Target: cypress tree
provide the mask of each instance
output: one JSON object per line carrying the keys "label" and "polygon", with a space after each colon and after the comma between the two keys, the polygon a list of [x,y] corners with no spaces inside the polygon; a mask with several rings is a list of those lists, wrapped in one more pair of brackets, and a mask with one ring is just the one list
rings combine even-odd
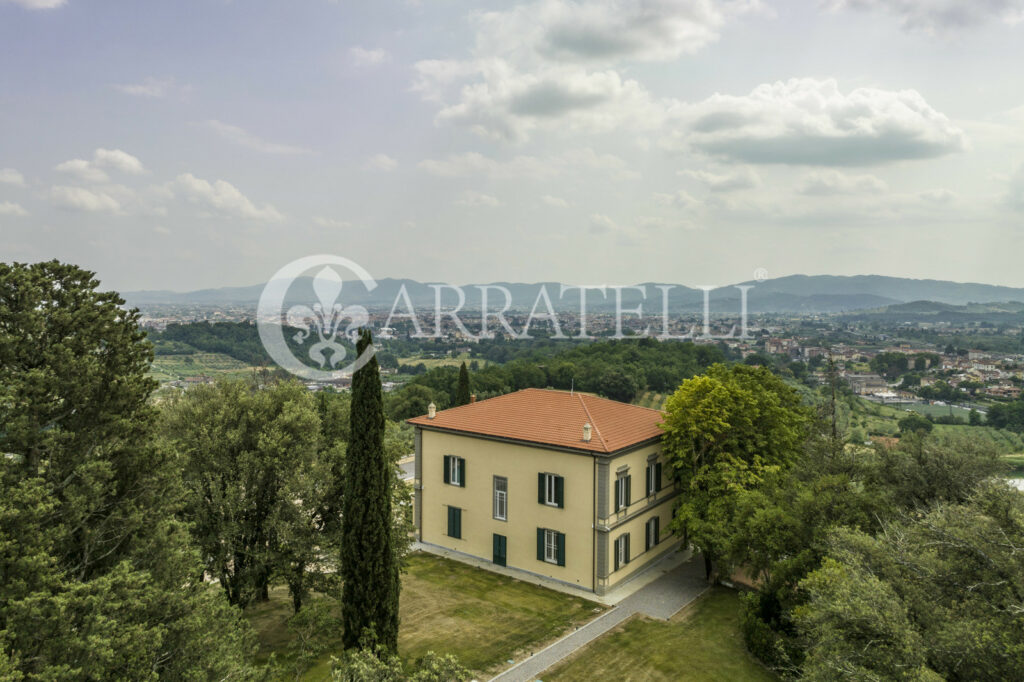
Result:
{"label": "cypress tree", "polygon": [[[393,652],[397,650],[399,595],[400,587],[398,565],[392,543],[391,469],[383,444],[385,422],[378,364],[376,358],[372,358],[353,375],[350,417],[350,440],[345,457],[342,499],[341,561],[343,641],[345,648],[358,647],[365,630],[371,633],[373,643]],[[360,356],[373,343],[369,330],[363,330],[357,344],[357,352]]]}
{"label": "cypress tree", "polygon": [[456,406],[465,405],[470,402],[470,389],[469,376],[466,364],[464,361],[461,365],[458,380],[455,404]]}

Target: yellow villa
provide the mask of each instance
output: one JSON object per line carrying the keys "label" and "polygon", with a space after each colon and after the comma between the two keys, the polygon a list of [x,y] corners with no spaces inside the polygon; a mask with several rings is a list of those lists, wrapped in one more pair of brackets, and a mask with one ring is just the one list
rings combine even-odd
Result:
{"label": "yellow villa", "polygon": [[603,595],[676,545],[667,529],[678,492],[663,471],[660,411],[582,394],[550,390],[528,389],[411,419],[415,429],[415,519],[418,541],[555,580]]}

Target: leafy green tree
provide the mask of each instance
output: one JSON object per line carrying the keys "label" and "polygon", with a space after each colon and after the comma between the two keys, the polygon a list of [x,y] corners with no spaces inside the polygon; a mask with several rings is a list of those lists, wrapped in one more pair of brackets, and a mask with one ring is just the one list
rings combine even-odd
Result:
{"label": "leafy green tree", "polygon": [[469,404],[471,398],[470,389],[470,380],[468,370],[465,362],[463,362],[460,367],[455,401],[454,405],[459,406]]}
{"label": "leafy green tree", "polygon": [[337,682],[464,682],[473,678],[472,673],[463,667],[453,655],[438,655],[433,652],[429,652],[410,666],[406,666],[397,655],[380,648],[375,649],[352,649],[340,660],[334,659],[332,670],[332,681]]}
{"label": "leafy green tree", "polygon": [[983,425],[983,418],[980,412],[975,409],[971,409],[968,415],[968,421],[969,425],[974,426],[979,426]]}
{"label": "leafy green tree", "polygon": [[393,420],[398,421],[426,414],[430,403],[434,403],[440,409],[444,409],[447,405],[447,399],[440,396],[427,386],[417,384],[413,384],[388,396],[386,403],[388,417]]}
{"label": "leafy green tree", "polygon": [[685,381],[666,403],[664,451],[684,494],[673,521],[673,530],[687,537],[704,555],[706,570],[710,577],[712,562],[723,556],[722,539],[730,525],[738,492],[758,486],[766,476],[783,469],[795,459],[807,434],[809,415],[796,391],[763,367],[714,365],[703,375]]}
{"label": "leafy green tree", "polygon": [[638,390],[638,386],[636,380],[622,372],[616,371],[612,371],[605,374],[601,379],[599,385],[599,392],[610,399],[622,402],[631,403],[636,397]]}
{"label": "leafy green tree", "polygon": [[116,293],[100,291],[92,273],[53,261],[29,265],[0,263],[0,425],[0,542],[0,677],[34,679],[220,679],[248,677],[255,642],[250,629],[219,591],[199,581],[202,569],[186,528],[176,517],[181,492],[175,457],[157,443],[154,410],[147,401],[156,384],[146,376],[153,353],[141,330],[137,311],[127,311]]}
{"label": "leafy green tree", "polygon": [[[394,518],[391,497],[395,475],[393,464],[388,461],[384,446],[385,423],[379,371],[376,361],[372,358],[354,374],[352,386],[351,439],[346,453],[343,484],[341,560],[343,640],[346,648],[358,647],[365,631],[371,633],[373,643],[392,653],[397,650],[399,594],[399,564],[393,547],[392,528]],[[360,354],[373,343],[369,330],[362,330],[356,350]]]}
{"label": "leafy green tree", "polygon": [[917,412],[911,412],[897,421],[897,425],[901,434],[922,433],[929,433],[933,430],[934,424],[924,416]]}
{"label": "leafy green tree", "polygon": [[871,370],[883,377],[891,381],[897,378],[908,370],[909,364],[908,358],[905,354],[896,352],[884,352],[878,354],[872,358],[869,364]]}
{"label": "leafy green tree", "polygon": [[218,579],[231,603],[243,606],[266,597],[271,579],[280,574],[290,584],[295,608],[300,608],[307,589],[305,579],[306,568],[318,564],[318,545],[333,545],[319,534],[321,508],[332,489],[330,466],[320,459],[321,427],[314,399],[298,381],[287,381],[260,388],[245,380],[225,380],[213,384],[194,387],[172,401],[165,408],[164,431],[170,445],[182,455],[187,519],[191,519],[195,541],[207,559],[206,570]]}

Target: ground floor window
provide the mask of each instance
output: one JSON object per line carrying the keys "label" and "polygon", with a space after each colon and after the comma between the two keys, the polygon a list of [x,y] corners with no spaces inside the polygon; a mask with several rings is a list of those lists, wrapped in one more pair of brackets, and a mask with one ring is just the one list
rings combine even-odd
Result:
{"label": "ground floor window", "polygon": [[448,509],[448,522],[447,535],[452,538],[461,539],[461,508],[449,506]]}
{"label": "ground floor window", "polygon": [[660,541],[660,518],[656,516],[647,521],[646,526],[646,542],[645,551],[650,549],[658,545]]}
{"label": "ground floor window", "polygon": [[630,559],[630,533],[625,533],[615,540],[614,545],[614,554],[615,562],[614,569],[617,570],[628,563]]}
{"label": "ground floor window", "polygon": [[537,528],[537,559],[549,563],[555,564],[561,566],[565,566],[565,535],[555,530]]}

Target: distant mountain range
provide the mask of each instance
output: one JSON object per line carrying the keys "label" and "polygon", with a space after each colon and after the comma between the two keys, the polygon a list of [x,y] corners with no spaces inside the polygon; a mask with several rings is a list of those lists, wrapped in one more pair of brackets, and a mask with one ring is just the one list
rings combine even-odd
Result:
{"label": "distant mountain range", "polygon": [[[902,305],[908,306],[905,312],[926,312],[926,303],[960,306],[1024,300],[1024,289],[984,284],[901,278],[871,275],[851,276],[817,276],[793,275],[759,282],[751,281],[714,289],[709,296],[712,314],[738,312],[742,301],[739,286],[748,286],[748,308],[750,312],[832,313],[892,307],[891,312],[897,313]],[[404,287],[413,306],[422,313],[434,309],[436,293],[431,284],[408,279],[378,279],[376,288],[368,293],[360,281],[344,282],[339,300],[346,305],[358,304],[370,309],[390,309]],[[159,291],[122,292],[129,305],[142,308],[158,305],[256,305],[265,286],[261,284],[244,287],[228,287],[187,292]],[[556,282],[532,283],[494,282],[510,290],[513,310],[530,310],[537,300],[541,287],[545,287],[555,309],[561,311],[578,310],[579,290],[571,289],[560,298],[561,284]],[[646,300],[636,289],[622,289],[622,306],[632,308],[642,304],[648,315],[660,313],[663,303],[662,283],[649,282],[639,285],[647,288]],[[704,293],[701,289],[669,284],[668,307],[671,312],[696,312],[702,310]],[[311,278],[300,278],[290,286],[286,305],[315,302]],[[615,292],[610,290],[604,299],[599,292],[588,292],[586,308],[595,312],[615,308]],[[479,309],[481,305],[480,285],[464,285],[466,310]],[[502,292],[492,289],[488,293],[488,309],[495,310],[504,305]],[[449,308],[458,303],[456,292],[442,288],[442,307]],[[397,310],[406,310],[402,299]],[[545,310],[542,303],[537,312]]]}

